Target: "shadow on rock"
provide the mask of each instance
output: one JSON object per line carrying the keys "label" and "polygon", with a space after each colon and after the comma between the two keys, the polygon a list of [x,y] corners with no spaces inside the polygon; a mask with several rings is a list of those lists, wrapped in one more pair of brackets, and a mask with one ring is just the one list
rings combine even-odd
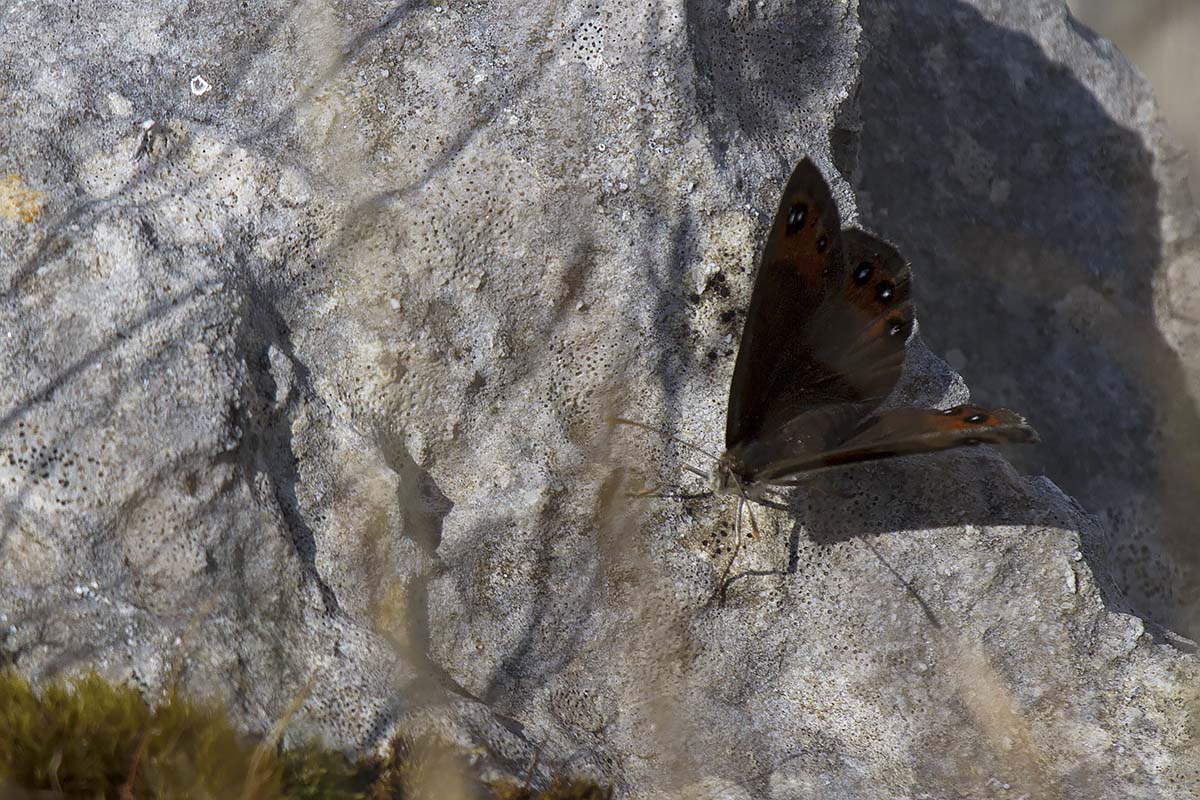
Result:
{"label": "shadow on rock", "polygon": [[[916,299],[926,341],[958,369],[983,403],[1019,408],[1042,434],[1043,444],[1009,453],[1022,471],[1043,472],[1100,518],[1114,541],[1110,559],[1131,604],[1150,619],[1195,633],[1199,596],[1187,589],[1200,561],[1200,547],[1190,532],[1199,513],[1200,423],[1187,391],[1183,367],[1155,324],[1153,285],[1162,263],[1160,188],[1140,134],[1113,121],[1092,92],[1030,38],[995,25],[960,1],[935,0],[899,11],[890,3],[864,3],[861,16],[868,49],[856,106],[863,123],[856,153],[842,158],[845,175],[855,176],[864,223],[896,242],[914,265]],[[956,489],[983,499],[990,490],[979,484]],[[888,485],[872,491],[889,498],[893,472]]]}

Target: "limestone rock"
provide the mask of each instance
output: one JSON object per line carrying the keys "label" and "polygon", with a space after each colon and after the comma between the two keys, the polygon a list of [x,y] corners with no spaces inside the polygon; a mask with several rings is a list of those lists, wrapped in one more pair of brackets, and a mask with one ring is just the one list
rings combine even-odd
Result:
{"label": "limestone rock", "polygon": [[[1166,568],[1187,516],[1196,375],[1195,218],[1147,88],[1117,52],[1070,21],[1059,2],[823,3],[559,6],[532,4],[96,4],[82,12],[14,5],[0,24],[5,188],[0,190],[2,531],[0,541],[0,646],[5,658],[35,676],[93,666],[156,690],[170,680],[225,697],[248,729],[270,727],[310,678],[314,686],[290,729],[348,748],[371,748],[397,728],[431,727],[487,750],[487,767],[512,774],[586,771],[632,797],[1189,797],[1196,789],[1197,658],[1164,624],[1191,625],[1187,553]],[[719,591],[732,542],[734,504],[716,500],[636,500],[625,495],[640,482],[673,481],[692,453],[603,421],[613,411],[639,417],[708,448],[719,448],[727,387],[761,237],[791,164],[807,153],[826,168],[847,218],[878,230],[913,260],[924,342],[913,342],[901,391],[913,401],[952,403],[972,389],[1027,413],[1046,443],[1012,457],[1049,475],[1025,478],[990,448],[883,463],[813,479],[783,510],[756,510],[761,537],[748,543]]]}

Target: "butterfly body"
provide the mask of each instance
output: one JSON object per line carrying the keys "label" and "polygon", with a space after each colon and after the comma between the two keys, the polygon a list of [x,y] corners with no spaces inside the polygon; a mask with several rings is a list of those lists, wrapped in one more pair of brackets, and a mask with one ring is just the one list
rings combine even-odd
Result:
{"label": "butterfly body", "polygon": [[793,485],[813,472],[847,464],[983,443],[1036,442],[1037,434],[1017,413],[964,405],[945,410],[926,408],[879,409],[900,378],[906,346],[915,326],[909,267],[893,246],[858,228],[843,229],[835,200],[817,166],[807,157],[797,165],[785,188],[760,260],[731,384],[727,414],[726,445],[714,475],[714,489],[750,498],[765,486]]}

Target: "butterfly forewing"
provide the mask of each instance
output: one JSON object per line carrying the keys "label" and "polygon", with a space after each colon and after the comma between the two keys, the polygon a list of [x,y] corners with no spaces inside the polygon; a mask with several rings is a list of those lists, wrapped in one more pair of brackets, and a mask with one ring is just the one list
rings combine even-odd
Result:
{"label": "butterfly forewing", "polygon": [[828,294],[841,284],[843,265],[840,224],[836,202],[818,167],[808,158],[797,165],[784,191],[759,264],[732,380],[727,416],[726,447],[730,447],[761,434],[769,422],[790,417],[809,404],[809,398],[801,391],[804,385],[818,385],[824,376],[812,350],[813,339],[802,332]]}

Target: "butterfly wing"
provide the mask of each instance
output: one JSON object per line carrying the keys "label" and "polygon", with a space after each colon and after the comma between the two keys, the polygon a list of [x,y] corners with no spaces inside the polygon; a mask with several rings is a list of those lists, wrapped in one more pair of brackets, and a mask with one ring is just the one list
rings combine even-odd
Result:
{"label": "butterfly wing", "polygon": [[894,409],[870,417],[860,423],[854,434],[840,445],[822,452],[801,454],[765,465],[755,475],[755,480],[776,484],[796,483],[795,476],[831,467],[866,461],[942,450],[985,443],[1035,443],[1040,440],[1035,430],[1019,415],[1006,409],[990,410],[971,405],[962,405],[943,411],[933,409],[905,408]]}
{"label": "butterfly wing", "polygon": [[876,413],[902,373],[906,345],[914,326],[910,268],[894,247],[867,232],[852,228],[842,231],[835,201],[816,165],[806,158],[796,167],[782,196],[759,267],[731,385],[726,432],[726,459],[742,480],[781,483],[806,472],[856,462],[939,450],[978,443],[1036,442],[1037,435],[1024,419],[1010,411],[962,405],[949,410],[908,408]]}
{"label": "butterfly wing", "polygon": [[907,342],[912,332],[915,315],[911,294],[911,272],[908,265],[892,245],[860,229],[849,229],[843,232],[843,249],[846,265],[838,292],[832,293],[818,309],[806,327],[806,333],[815,339],[813,347],[819,361],[833,377],[824,393],[829,402],[865,403],[872,409],[879,406],[895,386],[902,372]]}
{"label": "butterfly wing", "polygon": [[841,252],[840,220],[836,202],[818,167],[807,157],[798,164],[785,187],[759,264],[732,379],[727,414],[726,443],[727,449],[761,434],[768,420],[794,416],[804,409],[808,398],[787,390],[801,386],[818,367],[812,337],[804,334],[805,325],[840,280],[844,264]]}
{"label": "butterfly wing", "polygon": [[[761,440],[773,440],[782,427],[805,415],[821,422],[808,445],[814,449],[835,444],[890,393],[902,371],[905,343],[912,329],[913,314],[909,267],[893,246],[858,228],[842,231],[835,200],[815,164],[806,158],[797,166],[786,187],[765,246],[750,303],[731,386],[727,416],[726,447],[731,449]],[[810,415],[813,410],[836,404],[862,405],[852,413]],[[834,417],[841,424],[829,427]]]}

